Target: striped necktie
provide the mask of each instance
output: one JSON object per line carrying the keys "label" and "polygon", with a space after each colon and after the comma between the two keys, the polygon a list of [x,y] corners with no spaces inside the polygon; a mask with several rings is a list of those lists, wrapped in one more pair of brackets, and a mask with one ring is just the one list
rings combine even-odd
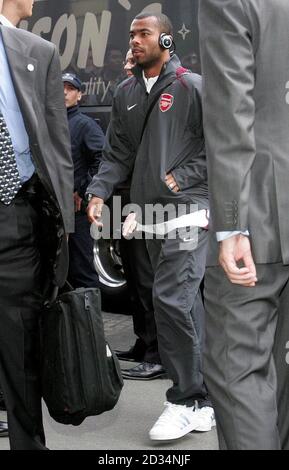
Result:
{"label": "striped necktie", "polygon": [[5,121],[3,116],[0,111],[0,200],[4,205],[9,205],[15,197],[21,187],[20,177],[16,163],[16,160],[11,138]]}

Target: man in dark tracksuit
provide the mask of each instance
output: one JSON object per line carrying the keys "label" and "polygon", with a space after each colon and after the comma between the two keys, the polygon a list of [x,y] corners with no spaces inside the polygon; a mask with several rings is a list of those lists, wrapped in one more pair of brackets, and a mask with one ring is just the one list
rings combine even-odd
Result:
{"label": "man in dark tracksuit", "polygon": [[100,160],[104,141],[104,135],[99,125],[91,118],[81,113],[78,104],[82,96],[82,83],[75,74],[67,73],[62,76],[64,84],[64,93],[71,139],[72,156],[74,165],[74,191],[75,213],[75,233],[70,235],[69,242],[69,255],[70,257],[68,279],[73,287],[96,287],[98,284],[98,276],[93,264],[93,240],[90,235],[90,225],[83,209],[82,202],[87,187],[98,170]]}
{"label": "man in dark tracksuit", "polygon": [[[131,200],[143,210],[150,204],[159,204],[163,207],[170,203],[176,209],[182,204],[189,210],[194,203],[202,210],[208,207],[207,177],[202,124],[202,114],[199,77],[183,69],[176,55],[170,56],[169,48],[172,44],[172,25],[165,15],[141,14],[133,21],[130,34],[130,46],[137,64],[134,70],[134,76],[120,85],[115,93],[111,119],[104,151],[104,159],[99,170],[88,190],[90,200],[88,214],[90,221],[99,224],[103,203],[112,193],[117,184],[125,180],[132,171]],[[166,409],[150,431],[150,438],[154,440],[178,439],[193,430],[209,431],[214,423],[213,411],[208,400],[201,369],[201,344],[203,307],[199,287],[204,274],[207,239],[206,230],[200,230],[198,246],[193,250],[189,249],[189,242],[179,234],[173,239],[167,236],[162,239],[146,240],[150,258],[155,274],[153,293],[160,356],[173,385],[167,392]],[[146,114],[155,99],[154,104],[142,137],[142,132]]]}

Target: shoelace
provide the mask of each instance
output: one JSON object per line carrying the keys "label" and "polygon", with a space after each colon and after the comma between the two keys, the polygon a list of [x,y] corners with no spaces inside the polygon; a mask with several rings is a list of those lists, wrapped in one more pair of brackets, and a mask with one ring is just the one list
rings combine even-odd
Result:
{"label": "shoelace", "polygon": [[168,418],[172,418],[176,416],[180,416],[186,407],[186,405],[179,405],[173,404],[169,402],[165,402],[164,405],[166,408],[162,414],[157,421],[157,424],[161,424],[166,421],[167,421]]}

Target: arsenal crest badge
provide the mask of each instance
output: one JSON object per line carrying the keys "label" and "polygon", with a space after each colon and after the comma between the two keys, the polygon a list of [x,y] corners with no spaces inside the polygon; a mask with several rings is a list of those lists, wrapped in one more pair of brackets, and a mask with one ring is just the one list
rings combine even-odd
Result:
{"label": "arsenal crest badge", "polygon": [[159,106],[162,113],[169,111],[169,110],[172,106],[174,101],[174,97],[170,94],[162,94],[160,98]]}

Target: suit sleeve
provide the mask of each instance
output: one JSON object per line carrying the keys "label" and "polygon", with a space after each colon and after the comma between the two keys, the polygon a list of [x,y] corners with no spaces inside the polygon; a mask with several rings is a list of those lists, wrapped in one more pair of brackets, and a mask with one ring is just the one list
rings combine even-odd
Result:
{"label": "suit sleeve", "polygon": [[73,191],[74,176],[73,175],[73,164],[71,156],[71,150],[70,137],[67,119],[67,114],[64,102],[63,84],[61,78],[61,68],[58,54],[54,46],[52,57],[48,69],[46,84],[46,96],[45,117],[55,158],[54,165],[55,163],[54,180],[58,179],[57,184],[54,184],[58,201],[62,214],[66,232],[69,233],[74,231]]}
{"label": "suit sleeve", "polygon": [[248,214],[250,187],[250,170],[255,159],[256,151],[254,128],[255,105],[253,96],[255,79],[254,56],[251,27],[250,22],[243,9],[243,4],[241,0],[203,0],[200,2],[199,19],[201,55],[203,75],[203,101],[204,123],[208,168],[212,229],[216,231],[232,231],[237,230],[244,231],[248,229]]}
{"label": "suit sleeve", "polygon": [[94,176],[93,180],[87,189],[87,192],[101,198],[106,201],[114,192],[118,185],[126,181],[132,173],[135,157],[135,151],[127,135],[121,114],[120,105],[117,92],[114,98],[110,123],[106,135],[102,160],[99,169],[98,174]]}

